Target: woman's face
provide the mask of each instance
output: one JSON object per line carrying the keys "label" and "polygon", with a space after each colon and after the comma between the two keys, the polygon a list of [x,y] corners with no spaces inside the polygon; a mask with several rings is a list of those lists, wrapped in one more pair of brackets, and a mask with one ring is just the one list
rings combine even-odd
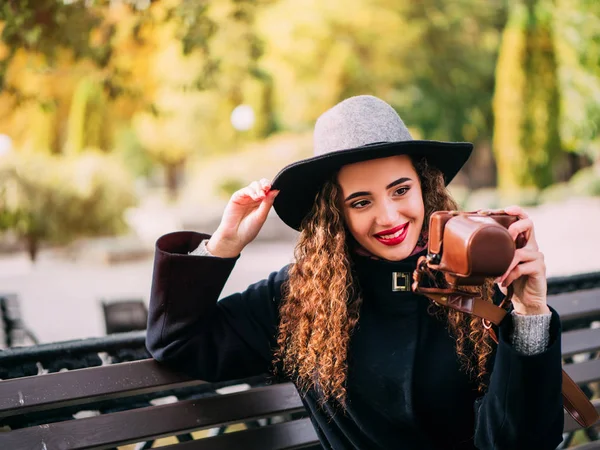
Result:
{"label": "woman's face", "polygon": [[378,257],[394,261],[402,260],[410,255],[416,246],[424,222],[424,206],[420,182],[410,158],[404,154],[386,158],[376,159],[343,166],[339,171],[337,180],[342,190],[341,207],[348,229],[359,244]]}

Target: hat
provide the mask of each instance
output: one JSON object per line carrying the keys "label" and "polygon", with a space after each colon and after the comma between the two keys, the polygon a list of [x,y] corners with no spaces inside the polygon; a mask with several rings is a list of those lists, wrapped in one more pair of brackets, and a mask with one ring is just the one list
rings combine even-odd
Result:
{"label": "hat", "polygon": [[324,182],[335,172],[345,165],[373,159],[405,154],[425,157],[429,164],[439,169],[443,173],[446,186],[451,181],[468,159],[474,146],[470,143],[462,142],[457,143],[419,140],[414,140],[404,123],[394,109],[384,101],[373,96],[363,95],[346,99],[321,115],[315,125],[313,138],[315,156],[292,163],[281,170],[273,179],[272,188],[280,191],[274,202],[274,209],[281,219],[290,227],[299,231],[303,220],[311,210],[316,197]]}

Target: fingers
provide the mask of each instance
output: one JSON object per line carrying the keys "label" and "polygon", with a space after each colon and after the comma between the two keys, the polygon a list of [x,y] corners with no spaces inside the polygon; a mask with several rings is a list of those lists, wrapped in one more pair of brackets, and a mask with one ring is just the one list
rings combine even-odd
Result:
{"label": "fingers", "polygon": [[[544,254],[538,251],[530,248],[524,248],[516,250],[514,258],[506,272],[496,281],[503,286],[508,286],[516,279],[525,274],[522,266],[531,267],[528,265],[532,262],[538,271],[545,273]],[[527,272],[528,275],[534,272]]]}
{"label": "fingers", "polygon": [[516,205],[512,205],[501,209],[481,209],[476,212],[483,212],[495,214],[499,214],[506,213],[506,214],[519,217],[519,219],[525,219],[529,217],[527,213],[521,207]]}
{"label": "fingers", "polygon": [[275,199],[279,192],[278,190],[274,190],[268,192],[264,199],[261,203],[258,209],[258,217],[265,219],[269,211],[272,206]]}
{"label": "fingers", "polygon": [[509,226],[508,230],[514,241],[520,233],[524,233],[528,238],[531,233],[533,229],[533,221],[529,218],[525,218],[515,222]]}
{"label": "fingers", "polygon": [[518,249],[527,245],[535,250],[539,249],[535,239],[534,226],[533,222],[523,208],[517,205],[512,205],[502,209],[488,210],[480,210],[477,212],[486,212],[494,214],[500,214],[504,213],[513,216],[517,216],[519,220],[509,226],[508,230],[512,238],[517,244]]}
{"label": "fingers", "polygon": [[536,250],[528,248],[524,248],[520,249],[516,249],[514,257],[509,268],[506,272],[507,273],[517,264],[521,262],[526,262],[531,261],[537,259],[543,259],[543,254]]}
{"label": "fingers", "polygon": [[261,200],[265,197],[268,192],[270,188],[270,184],[269,180],[263,178],[262,180],[252,182],[248,187],[250,188],[252,198],[256,200]]}
{"label": "fingers", "polygon": [[540,250],[534,236],[534,226],[533,221],[529,218],[525,218],[517,221],[509,226],[508,231],[512,238],[517,244],[517,248],[525,247],[526,246],[535,250]]}
{"label": "fingers", "polygon": [[[252,182],[247,186],[237,191],[233,194],[232,199],[236,201],[246,201],[250,200],[256,202],[264,200],[270,192],[279,192],[277,191],[271,191],[271,184],[269,180],[265,178],[261,179],[262,180]],[[273,197],[271,200],[275,199]]]}
{"label": "fingers", "polygon": [[271,186],[271,184],[269,180],[265,178],[263,178],[258,182],[263,189],[269,190]]}
{"label": "fingers", "polygon": [[540,274],[545,275],[545,266],[538,260],[534,260],[527,262],[518,264],[509,274],[503,282],[502,285],[506,287],[519,278],[525,275],[538,275]]}
{"label": "fingers", "polygon": [[513,205],[506,207],[502,210],[506,213],[510,215],[517,216],[521,219],[526,219],[529,217],[527,213],[520,206],[516,205]]}

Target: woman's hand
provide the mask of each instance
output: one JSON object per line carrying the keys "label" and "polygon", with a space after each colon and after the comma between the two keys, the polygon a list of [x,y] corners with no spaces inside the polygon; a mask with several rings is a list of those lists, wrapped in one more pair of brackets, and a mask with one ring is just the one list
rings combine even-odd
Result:
{"label": "woman's hand", "polygon": [[512,284],[514,292],[512,302],[516,313],[522,315],[550,314],[547,304],[547,289],[546,268],[543,255],[540,251],[535,236],[533,222],[520,206],[511,206],[502,210],[507,214],[517,216],[521,219],[511,225],[508,230],[514,241],[521,234],[526,240],[526,246],[516,250],[515,255],[507,271],[497,281],[502,291],[506,294],[506,287]]}
{"label": "woman's hand", "polygon": [[207,244],[208,251],[217,257],[235,257],[240,254],[243,248],[255,238],[266,220],[269,211],[279,191],[271,190],[270,180],[262,179],[260,181],[256,181],[234,193],[230,199],[225,209],[219,226]]}

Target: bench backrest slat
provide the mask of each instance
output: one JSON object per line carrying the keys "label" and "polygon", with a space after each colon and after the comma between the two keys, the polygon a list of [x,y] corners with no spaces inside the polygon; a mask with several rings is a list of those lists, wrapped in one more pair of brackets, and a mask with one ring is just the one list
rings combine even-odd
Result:
{"label": "bench backrest slat", "polygon": [[205,382],[193,379],[185,375],[166,369],[151,359],[123,364],[118,364],[36,376],[0,381],[0,417],[29,412],[88,403],[98,400],[102,400],[183,387],[205,384]]}
{"label": "bench backrest slat", "polygon": [[64,422],[60,422],[17,430],[7,433],[0,433],[0,449],[18,448],[24,450],[39,450],[42,442],[49,449],[69,449],[73,450],[93,448],[102,449],[168,436],[176,435],[219,425],[246,421],[269,416],[303,411],[303,406],[295,387],[290,382],[271,386],[261,387],[238,393],[192,400],[187,400],[165,405],[147,407]]}
{"label": "bench backrest slat", "polygon": [[581,319],[600,320],[600,289],[585,290],[548,296],[548,304],[554,308],[560,316],[562,321],[565,322]]}
{"label": "bench backrest slat", "polygon": [[564,365],[563,368],[576,384],[585,384],[600,380],[600,359],[595,359],[577,363]]}
{"label": "bench backrest slat", "polygon": [[564,332],[561,337],[562,343],[562,357],[568,357],[580,353],[594,352],[600,349],[600,328],[584,328],[586,329],[581,329]]}
{"label": "bench backrest slat", "polygon": [[20,364],[27,361],[41,361],[42,363],[55,359],[57,355],[62,355],[75,356],[101,352],[113,353],[123,349],[145,349],[145,331],[134,331],[98,337],[40,344],[33,346],[17,347],[2,349],[1,358],[1,363],[11,365]]}
{"label": "bench backrest slat", "polygon": [[228,450],[235,449],[254,450],[277,449],[293,449],[318,450],[322,449],[319,443],[317,435],[309,419],[305,418],[283,423],[228,434],[209,438],[200,439],[183,443],[160,447],[165,450]]}

